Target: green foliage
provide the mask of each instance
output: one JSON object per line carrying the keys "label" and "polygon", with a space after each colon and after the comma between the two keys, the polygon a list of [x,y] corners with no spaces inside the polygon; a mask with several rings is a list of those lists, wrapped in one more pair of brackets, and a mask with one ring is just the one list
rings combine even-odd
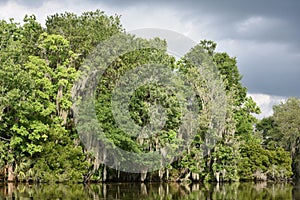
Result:
{"label": "green foliage", "polygon": [[300,107],[300,100],[297,98],[289,98],[285,103],[281,103],[273,107],[274,113],[272,116],[263,119],[257,124],[256,128],[258,132],[262,135],[264,145],[269,149],[279,149],[277,148],[283,149],[289,151],[292,161],[292,166],[294,174],[298,177],[300,173],[299,166],[299,156],[300,154],[299,145],[300,134],[299,129],[299,125],[300,117],[299,119]]}
{"label": "green foliage", "polygon": [[253,126],[256,122],[256,118],[251,114],[259,114],[260,110],[256,104],[252,99],[252,98],[247,96],[247,89],[242,85],[241,81],[242,77],[238,70],[236,58],[230,56],[226,53],[222,53],[214,52],[216,47],[216,43],[209,41],[204,40],[200,43],[203,48],[207,50],[207,52],[211,55],[214,62],[215,63],[220,74],[223,79],[228,97],[231,101],[230,106],[231,104],[232,108],[231,112],[233,113],[233,118],[235,122],[235,135],[241,135],[244,137],[249,137],[253,132]]}
{"label": "green foliage", "polygon": [[[287,179],[292,175],[290,153],[294,160],[293,165],[295,170],[300,162],[299,99],[291,98],[287,102],[274,107],[274,116],[262,120],[256,126],[257,131],[262,134],[262,142],[255,137],[253,128],[257,120],[251,114],[259,113],[259,109],[253,100],[247,96],[247,90],[241,83],[242,77],[238,70],[236,58],[232,58],[226,53],[215,52],[216,42],[203,40],[182,58],[176,62],[174,57],[168,55],[166,41],[156,38],[147,40],[128,35],[128,40],[138,47],[142,46],[150,48],[135,49],[120,56],[111,62],[103,74],[96,91],[96,107],[97,119],[95,123],[99,123],[109,141],[126,151],[137,153],[157,151],[166,146],[171,149],[182,148],[183,141],[192,134],[196,137],[181,155],[176,155],[177,161],[170,166],[171,175],[175,180],[212,181],[237,181],[241,179],[254,179],[257,173],[265,175],[270,179],[277,180]],[[101,11],[87,12],[79,16],[72,13],[56,14],[48,17],[45,29],[37,22],[35,16],[25,16],[22,25],[11,20],[7,21],[0,20],[0,171],[13,165],[15,178],[19,181],[57,182],[68,181],[82,182],[84,178],[98,180],[103,178],[101,174],[105,167],[101,166],[97,156],[85,151],[80,144],[73,118],[71,92],[74,82],[79,75],[78,71],[84,60],[100,42],[123,31],[119,16],[107,16]],[[187,81],[192,79],[197,96],[197,107],[201,112],[198,133],[185,132],[181,135],[180,130],[189,130],[189,126],[181,127],[184,111],[179,102],[180,95],[176,96],[170,87],[157,83],[146,84],[136,89],[130,98],[129,107],[130,118],[140,127],[159,123],[157,107],[161,106],[166,117],[166,123],[150,137],[137,137],[119,127],[112,112],[111,98],[119,80],[129,71],[142,66],[149,69],[159,64],[169,67],[173,73],[181,73]],[[213,97],[205,94],[226,90],[226,96],[222,96],[228,104],[225,110],[211,99],[223,94],[215,93]],[[219,125],[210,119],[215,114],[217,120],[225,115],[225,124]],[[182,80],[170,80],[176,86],[184,88]],[[86,131],[95,127],[90,124],[80,127]],[[202,67],[212,73],[202,74]],[[133,78],[143,76],[137,72]],[[125,78],[125,83],[130,83],[131,79]],[[222,79],[224,87],[218,84]],[[124,90],[117,97],[128,92]],[[122,119],[125,125],[129,119]],[[149,154],[149,159],[146,163],[153,158]],[[166,159],[172,155],[164,155]],[[119,173],[112,170],[109,173]],[[83,121],[86,116],[81,116]],[[216,109],[214,114],[212,108]]]}
{"label": "green foliage", "polygon": [[82,149],[80,146],[74,147],[70,141],[69,144],[65,145],[58,144],[53,142],[49,142],[44,147],[43,155],[38,159],[33,168],[38,181],[43,182],[62,182],[66,181],[79,182],[83,182],[83,175],[87,172],[88,164],[85,157],[82,153]]}
{"label": "green foliage", "polygon": [[[172,69],[174,64],[174,58],[170,56],[166,53],[166,42],[157,38],[150,40],[146,40],[129,36],[130,43],[138,46],[142,43],[144,47],[152,46],[157,44],[161,48],[157,49],[153,48],[144,48],[125,53],[112,62],[105,71],[97,88],[96,103],[96,109],[97,117],[106,138],[116,146],[130,152],[138,153],[158,151],[161,148],[171,143],[171,148],[176,148],[176,141],[179,123],[181,115],[177,99],[170,89],[163,85],[153,83],[139,87],[130,98],[129,107],[129,114],[131,119],[123,118],[117,123],[114,118],[111,100],[115,89],[122,76],[125,82],[130,83],[133,79],[141,76],[139,73],[131,75],[135,77],[125,77],[125,73],[138,67],[142,66],[150,70],[154,67],[160,64],[166,66]],[[163,126],[148,137],[136,135],[132,136],[132,132],[129,132],[135,127],[128,127],[127,122],[132,119],[136,125],[142,127],[146,125],[150,127],[153,122],[155,126],[159,122],[155,121],[155,117],[149,115],[159,115],[158,110],[152,109],[157,106],[161,106],[165,113],[166,117],[166,122]],[[123,89],[118,93],[113,97],[122,100],[122,96],[128,94],[127,89]],[[147,165],[147,161],[143,160],[139,163]],[[148,160],[152,160],[150,153]],[[121,128],[119,122],[125,129]],[[151,79],[151,72],[148,77]],[[130,160],[126,161],[123,162],[131,162]],[[137,160],[141,159],[137,156]],[[148,134],[146,132],[142,134]]]}
{"label": "green foliage", "polygon": [[299,149],[300,143],[300,133],[299,128],[300,124],[300,120],[299,116],[300,112],[300,100],[297,98],[289,98],[285,103],[281,103],[273,107],[274,112],[273,116],[264,119],[258,124],[257,129],[262,135],[265,144],[270,148],[275,148],[280,147],[290,152],[293,164],[292,165],[294,173],[296,177],[300,177],[299,163],[300,147]]}
{"label": "green foliage", "polygon": [[299,130],[300,124],[300,99],[294,98],[290,98],[285,102],[287,103],[281,103],[280,105],[274,106],[274,113],[273,117],[275,122],[278,127],[279,132],[282,134],[281,145],[284,149],[285,148],[291,152],[292,156],[299,154],[300,154],[300,128]]}
{"label": "green foliage", "polygon": [[83,60],[100,42],[108,38],[113,35],[118,33],[123,30],[121,25],[119,16],[109,16],[105,15],[103,11],[97,10],[94,12],[86,12],[79,16],[73,13],[67,12],[63,14],[55,14],[51,16],[48,16],[46,22],[47,32],[51,34],[55,34],[60,35],[67,39],[70,43],[71,50],[77,54],[78,54],[78,58],[76,60],[76,69],[78,69]]}
{"label": "green foliage", "polygon": [[268,148],[269,149],[276,149],[276,148],[280,147],[280,141],[283,136],[281,132],[279,131],[278,126],[275,122],[274,117],[271,116],[271,117],[264,118],[257,123],[256,126],[256,130],[262,137],[264,146]]}
{"label": "green foliage", "polygon": [[290,178],[292,174],[291,164],[292,162],[289,153],[280,148],[273,150],[264,149],[260,144],[260,140],[253,138],[242,145],[240,151],[241,156],[241,160],[239,163],[239,174],[242,179],[251,180],[255,178],[254,176],[255,172],[259,171],[263,173],[269,177],[269,179],[278,180],[285,180]]}
{"label": "green foliage", "polygon": [[215,173],[220,173],[220,178],[224,181],[237,181],[239,180],[238,171],[238,164],[240,155],[239,154],[238,147],[233,145],[229,145],[217,144],[212,155],[212,159],[214,159],[214,162],[212,166],[212,171],[215,175]]}
{"label": "green foliage", "polygon": [[[207,145],[207,141],[204,136],[208,133],[210,124],[208,119],[210,114],[208,107],[212,105],[205,105],[205,98],[202,97],[201,111],[204,113],[202,120],[201,118],[200,132],[196,134],[194,141],[186,154],[185,153],[179,163],[181,167],[200,174],[203,180],[210,181],[218,179],[221,181],[236,181],[243,177],[238,173],[242,160],[241,155],[241,144],[251,138],[254,132],[253,127],[257,119],[251,114],[260,112],[255,102],[249,97],[247,97],[246,88],[242,85],[241,80],[242,77],[238,71],[236,59],[231,57],[226,53],[215,53],[216,43],[210,41],[204,40],[188,54],[194,59],[203,55],[203,49],[212,59],[213,63],[218,71],[219,76],[223,80],[224,86],[223,90],[226,90],[226,99],[228,103],[226,110],[226,123],[221,127],[219,132],[209,133],[211,138],[215,140],[216,145],[207,147],[212,149],[210,150],[203,149],[198,147]],[[183,60],[183,63],[179,63],[181,70],[185,71],[192,70],[189,64]],[[249,166],[252,167],[255,163],[250,163]],[[205,82],[198,81],[205,86]],[[248,173],[252,176],[252,170]],[[203,57],[202,60],[208,60]],[[219,89],[215,88],[215,91]]]}
{"label": "green foliage", "polygon": [[[3,47],[0,52],[2,60],[0,66],[1,79],[0,114],[1,148],[6,149],[5,153],[1,154],[3,167],[9,163],[14,165],[17,178],[21,180],[28,179],[33,179],[31,175],[36,163],[31,162],[30,166],[24,167],[24,159],[35,161],[39,157],[47,156],[46,148],[49,143],[55,143],[62,148],[67,147],[72,150],[73,143],[71,139],[70,131],[66,129],[67,116],[72,104],[70,91],[72,86],[72,83],[76,77],[76,70],[71,65],[76,55],[69,49],[69,42],[61,36],[42,33],[42,29],[33,16],[29,17],[25,16],[24,25],[20,26],[12,23],[8,24],[2,21],[3,29],[4,33],[9,33],[13,36],[13,40],[9,39],[3,40]],[[34,179],[44,179],[38,175],[35,175]],[[78,181],[78,175],[73,177]],[[78,171],[75,166],[73,172]],[[82,179],[82,171],[77,173],[79,173]],[[61,165],[62,169],[67,166]],[[81,155],[84,155],[80,148]],[[75,161],[78,157],[74,157]]]}

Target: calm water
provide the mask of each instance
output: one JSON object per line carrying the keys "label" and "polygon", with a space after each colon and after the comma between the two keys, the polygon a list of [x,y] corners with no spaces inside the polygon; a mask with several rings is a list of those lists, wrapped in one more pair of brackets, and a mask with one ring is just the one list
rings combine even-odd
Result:
{"label": "calm water", "polygon": [[22,200],[33,199],[60,199],[64,200],[73,199],[91,199],[95,200],[106,199],[128,199],[132,200],[139,199],[187,199],[191,200],[202,199],[210,199],[227,200],[234,199],[245,200],[249,199],[262,200],[281,200],[300,199],[300,187],[285,183],[278,184],[264,183],[240,183],[222,184],[218,185],[214,184],[196,184],[188,185],[172,183],[162,183],[164,184],[154,183],[143,184],[139,183],[125,183],[95,184],[86,185],[78,184],[73,185],[55,184],[51,185],[43,184],[39,185],[21,184],[16,185],[12,184],[0,184],[0,199],[18,199]]}

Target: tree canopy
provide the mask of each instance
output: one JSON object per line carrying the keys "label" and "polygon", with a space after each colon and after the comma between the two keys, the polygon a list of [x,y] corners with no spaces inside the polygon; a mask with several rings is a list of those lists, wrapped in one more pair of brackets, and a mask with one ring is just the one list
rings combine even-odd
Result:
{"label": "tree canopy", "polygon": [[[38,23],[35,16],[25,16],[22,25],[13,21],[0,20],[0,149],[0,178],[10,181],[62,182],[67,181],[81,182],[86,181],[136,180],[207,181],[237,181],[241,179],[254,180],[286,180],[292,176],[291,164],[299,154],[299,99],[290,99],[286,103],[274,107],[274,116],[259,122],[252,114],[261,112],[251,97],[247,96],[247,89],[242,84],[236,58],[230,56],[224,52],[215,52],[216,42],[203,40],[178,60],[167,52],[167,42],[161,38],[143,39],[126,33],[120,22],[120,16],[108,16],[99,10],[78,15],[71,13],[55,14],[47,18],[45,28]],[[114,160],[106,151],[94,151],[83,144],[76,128],[76,120],[83,122],[89,116],[83,116],[79,119],[74,120],[74,93],[81,91],[74,86],[78,77],[82,76],[81,67],[92,67],[86,60],[88,56],[94,56],[93,52],[99,43],[119,33],[127,35],[126,40],[148,48],[138,49],[122,54],[110,62],[95,89],[95,109],[97,118],[91,125],[87,123],[80,127],[87,132],[95,127],[94,123],[100,123],[105,136],[113,146],[137,154],[159,151],[163,159],[167,160],[171,156],[161,151],[162,147],[173,149],[182,149],[183,140],[193,135],[193,139],[186,149],[174,157],[171,163],[153,172],[136,174],[122,172],[122,166],[110,170],[102,162],[107,159]],[[153,69],[155,64],[168,66],[173,74],[181,73],[185,80],[193,80],[192,85],[196,95],[196,107],[201,113],[196,131],[191,133],[189,125],[181,126],[184,117],[179,97],[172,92],[171,87],[155,83],[141,85],[133,92],[128,106],[129,114],[123,121],[131,121],[142,127],[160,123],[160,115],[165,115],[166,121],[150,138],[135,137],[119,126],[114,115],[111,101],[115,88],[125,74],[141,66]],[[201,76],[201,67],[217,71],[214,76],[208,77]],[[213,101],[213,97],[225,99],[228,104],[225,108]],[[211,119],[213,114],[224,117],[224,123],[220,125]],[[175,78],[171,83],[183,88],[186,82]],[[130,78],[122,80],[129,84],[135,78],[143,75],[136,73]],[[151,165],[152,153],[143,165]],[[119,92],[120,98],[129,92],[125,90]],[[135,161],[122,158],[124,162],[131,163]],[[160,112],[160,106],[164,108],[164,113]],[[220,93],[215,91],[224,91],[224,96]],[[149,48],[154,46],[161,48]]]}

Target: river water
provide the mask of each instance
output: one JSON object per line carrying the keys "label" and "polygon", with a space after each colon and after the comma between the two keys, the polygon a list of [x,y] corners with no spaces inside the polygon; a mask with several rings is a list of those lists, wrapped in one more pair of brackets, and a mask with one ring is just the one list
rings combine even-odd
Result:
{"label": "river water", "polygon": [[300,199],[300,185],[296,185],[288,183],[270,183],[263,182],[259,183],[237,183],[215,184],[188,184],[166,183],[118,183],[96,184],[89,184],[85,185],[81,184],[18,184],[9,183],[9,184],[0,183],[0,199],[18,199],[23,200],[34,199],[41,200],[45,199],[66,200],[81,199],[79,200],[90,199],[96,200],[105,199],[126,199],[130,200],[143,199],[186,199],[193,200],[204,199],[229,200],[233,199],[244,200],[278,200],[292,200]]}

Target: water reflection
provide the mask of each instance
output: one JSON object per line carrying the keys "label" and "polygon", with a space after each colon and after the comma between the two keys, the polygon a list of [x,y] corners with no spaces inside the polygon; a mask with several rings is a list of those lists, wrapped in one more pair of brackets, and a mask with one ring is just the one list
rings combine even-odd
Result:
{"label": "water reflection", "polygon": [[285,183],[279,183],[275,184],[263,182],[261,183],[248,183],[214,184],[188,184],[166,183],[121,183],[99,184],[92,184],[88,185],[78,184],[69,185],[59,184],[36,184],[32,185],[28,184],[18,184],[16,185],[11,183],[5,184],[0,184],[0,199],[18,199],[22,200],[29,199],[91,199],[95,200],[106,199],[186,199],[194,200],[201,199],[245,199],[243,200],[252,199],[260,200],[282,199],[286,200],[293,199],[300,199],[300,187]]}

